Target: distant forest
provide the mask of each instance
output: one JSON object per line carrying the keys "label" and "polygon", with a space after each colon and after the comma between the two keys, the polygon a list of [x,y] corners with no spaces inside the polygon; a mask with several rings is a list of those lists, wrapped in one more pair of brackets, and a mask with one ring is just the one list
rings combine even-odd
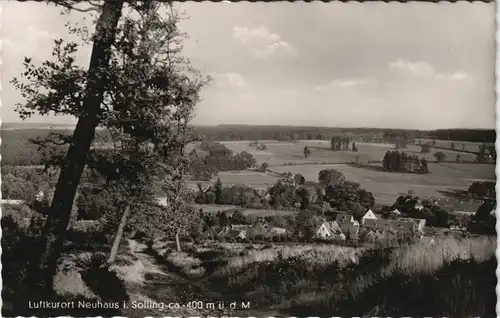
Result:
{"label": "distant forest", "polygon": [[[367,141],[387,143],[394,143],[398,140],[407,139],[411,143],[414,138],[423,138],[445,140],[495,143],[496,138],[496,130],[462,129],[447,129],[428,131],[393,129],[361,128],[296,127],[280,126],[254,126],[232,125],[222,125],[220,126],[193,126],[193,132],[200,140],[213,141],[264,140],[290,141],[295,140],[330,140],[335,136],[347,135],[352,141]],[[3,124],[1,132],[2,144],[1,143],[2,165],[40,165],[44,153],[40,151],[38,146],[31,144],[30,140],[48,137],[49,132],[66,135],[71,134],[71,130],[65,127],[61,129],[10,129],[20,127],[27,127],[20,125],[16,126]],[[106,130],[97,130],[95,144],[105,144],[112,140]],[[58,146],[58,151],[65,152],[65,147]]]}
{"label": "distant forest", "polygon": [[332,137],[344,134],[351,136],[354,141],[375,139],[376,140],[392,142],[396,139],[404,138],[409,139],[420,138],[437,139],[458,141],[481,142],[495,142],[496,138],[496,130],[467,129],[445,129],[428,131],[416,130],[393,129],[371,128],[344,128],[310,127],[270,126],[221,125],[217,126],[193,127],[198,136],[205,140],[223,141],[244,140],[277,140],[281,141],[296,140],[331,140]]}

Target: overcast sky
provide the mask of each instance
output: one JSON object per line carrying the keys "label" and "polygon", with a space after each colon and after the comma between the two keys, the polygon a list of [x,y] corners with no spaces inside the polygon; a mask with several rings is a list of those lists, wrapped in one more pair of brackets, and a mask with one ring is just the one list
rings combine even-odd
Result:
{"label": "overcast sky", "polygon": [[[179,5],[190,19],[182,22],[180,28],[191,36],[185,47],[185,56],[189,57],[195,67],[212,76],[214,80],[203,93],[203,100],[198,106],[194,123],[206,125],[227,124],[276,124],[280,125],[382,127],[427,129],[460,127],[471,128],[495,128],[494,53],[494,3],[390,3],[286,3],[202,3],[188,2]],[[22,100],[8,81],[22,72],[22,58],[26,55],[42,60],[50,57],[53,38],[65,34],[64,25],[67,19],[78,20],[82,15],[61,16],[58,9],[38,3],[4,2],[1,33],[3,47],[2,72],[2,122],[19,121],[13,105]],[[61,122],[63,118],[48,117],[42,121]],[[81,52],[83,61],[88,52]]]}

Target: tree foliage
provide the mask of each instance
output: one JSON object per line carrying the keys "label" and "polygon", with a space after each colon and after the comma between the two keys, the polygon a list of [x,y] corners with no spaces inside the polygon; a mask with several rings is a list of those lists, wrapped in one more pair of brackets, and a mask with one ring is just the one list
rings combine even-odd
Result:
{"label": "tree foliage", "polygon": [[398,172],[415,173],[424,174],[429,173],[427,162],[425,158],[420,158],[415,155],[411,156],[404,152],[394,151],[387,151],[383,159],[383,167],[384,171],[389,172]]}
{"label": "tree foliage", "polygon": [[[71,206],[85,165],[106,173],[107,186],[123,204],[136,204],[126,199],[149,197],[150,190],[146,185],[151,184],[159,164],[166,172],[162,187],[171,204],[163,209],[167,217],[165,221],[171,231],[182,232],[193,223],[188,219],[192,213],[189,199],[184,199],[182,182],[187,166],[187,161],[183,153],[185,146],[194,139],[188,125],[202,88],[208,80],[191,67],[188,60],[180,56],[185,35],[176,27],[181,17],[168,5],[148,1],[138,7],[132,2],[122,13],[123,1],[107,1],[102,4],[101,14],[96,23],[96,33],[89,37],[87,29],[70,27],[70,32],[79,36],[84,44],[60,39],[55,40],[52,55],[54,59],[36,66],[30,57],[24,59],[24,71],[19,78],[13,78],[12,83],[26,101],[17,105],[17,111],[23,119],[35,114],[73,115],[79,119],[72,136],[59,136],[59,142],[69,144],[68,151],[65,156],[52,156],[52,163],[61,169],[45,231],[46,243],[42,256],[42,269],[47,269],[48,276],[52,276],[62,245],[69,218]],[[112,149],[104,152],[91,148],[97,126],[109,130],[114,142]],[[76,53],[87,43],[93,44],[90,67],[86,69],[76,64]]]}

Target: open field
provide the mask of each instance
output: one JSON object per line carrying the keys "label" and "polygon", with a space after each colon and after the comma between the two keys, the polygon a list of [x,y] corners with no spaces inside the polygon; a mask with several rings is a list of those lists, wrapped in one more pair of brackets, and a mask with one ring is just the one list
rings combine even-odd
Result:
{"label": "open field", "polygon": [[[376,161],[381,161],[386,151],[395,149],[392,144],[356,143],[360,152],[340,151],[330,151],[329,146],[329,141],[313,140],[304,140],[296,142],[263,141],[267,146],[266,151],[258,151],[253,147],[249,146],[250,141],[244,141],[222,142],[229,148],[236,152],[246,151],[252,154],[259,163],[267,162],[271,171],[279,173],[289,172],[302,174],[308,181],[316,181],[319,172],[324,169],[338,169],[350,180],[356,182],[374,194],[378,204],[392,204],[399,195],[412,190],[419,196],[424,198],[443,197],[445,192],[451,192],[455,190],[465,190],[475,181],[496,181],[495,166],[491,164],[453,163],[458,152],[449,150],[434,150],[428,154],[421,154],[419,146],[411,145],[404,151],[410,154],[414,153],[427,159],[430,173],[425,175],[401,173],[388,173],[381,171],[381,163],[372,163]],[[279,178],[265,173],[253,171],[243,171],[241,172],[220,172],[219,177],[224,185],[235,184],[245,185],[256,188],[265,188],[273,185]],[[433,154],[438,151],[444,152],[450,162],[436,163]],[[474,162],[475,154],[460,153],[461,160]],[[306,146],[312,150],[312,154],[306,159],[302,154],[302,150]],[[460,202],[456,209],[475,209],[475,207]],[[356,156],[362,165],[356,166],[347,163],[356,161]],[[468,143],[474,146],[478,143]]]}
{"label": "open field", "polygon": [[[265,162],[272,166],[276,166],[292,164],[325,164],[355,162],[357,157],[360,162],[382,161],[387,150],[395,150],[394,145],[390,144],[365,143],[357,142],[356,145],[359,150],[358,152],[344,151],[330,151],[330,142],[325,140],[302,140],[295,142],[262,141],[268,148],[263,151],[259,151],[254,147],[249,146],[250,141],[239,141],[221,142],[235,152],[245,151],[253,155],[259,164]],[[415,154],[420,157],[424,157],[430,162],[435,161],[434,154],[439,151],[445,153],[447,161],[455,161],[458,151],[435,149],[429,153],[425,154],[420,153],[420,146],[410,145],[404,151],[410,154]],[[469,162],[473,162],[476,157],[474,154],[460,153],[461,160]],[[306,146],[310,148],[312,154],[307,158],[304,157],[303,150]]]}
{"label": "open field", "polygon": [[402,193],[406,193],[410,190],[414,190],[415,194],[421,197],[434,197],[444,195],[438,191],[447,191],[459,189],[466,189],[473,182],[478,180],[491,181],[495,182],[495,166],[488,164],[473,164],[429,163],[429,167],[430,173],[422,175],[418,174],[394,173],[389,173],[377,170],[380,164],[367,165],[367,168],[360,168],[348,165],[315,165],[287,166],[273,167],[273,171],[284,172],[301,173],[308,180],[316,180],[319,172],[324,169],[336,169],[342,172],[349,180],[360,183],[361,187],[365,188],[373,193],[377,203],[394,203],[395,199]]}
{"label": "open field", "polygon": [[[451,147],[451,143],[455,143],[455,148],[459,150],[463,150],[473,152],[479,152],[479,146],[483,144],[478,142],[457,141],[443,140],[435,140],[436,142],[436,146],[450,149]],[[417,143],[420,139],[422,143],[422,144],[434,141],[431,139],[419,138],[415,138]],[[488,146],[494,146],[495,144],[490,142],[486,142],[485,144]]]}
{"label": "open field", "polygon": [[[280,173],[288,172],[302,174],[308,181],[316,181],[320,171],[324,169],[336,169],[342,172],[349,180],[359,183],[364,188],[373,193],[378,204],[392,204],[400,194],[412,190],[421,198],[443,197],[445,192],[452,192],[456,190],[466,190],[474,181],[487,181],[496,182],[495,166],[491,164],[483,164],[429,163],[430,174],[389,173],[381,171],[381,164],[368,164],[361,167],[345,164],[316,165],[310,164],[269,167],[272,171]],[[256,188],[264,188],[272,186],[279,178],[261,172],[246,171],[242,172],[220,172],[219,177],[224,185],[234,184],[245,185]],[[468,206],[456,206],[457,209],[466,209]],[[471,207],[474,211],[476,206],[471,206]]]}
{"label": "open field", "polygon": [[277,182],[278,178],[274,176],[261,172],[244,170],[246,171],[222,171],[217,174],[223,184],[226,186],[233,184],[238,185],[246,185],[253,188],[257,189],[262,188],[267,188],[273,185]]}

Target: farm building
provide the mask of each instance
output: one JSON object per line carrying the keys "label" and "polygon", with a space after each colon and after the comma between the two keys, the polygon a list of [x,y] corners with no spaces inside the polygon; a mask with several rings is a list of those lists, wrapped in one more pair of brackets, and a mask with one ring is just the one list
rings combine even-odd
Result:
{"label": "farm building", "polygon": [[384,231],[391,230],[396,230],[405,232],[418,231],[422,232],[425,225],[425,220],[421,219],[405,218],[401,218],[397,220],[393,220],[389,219],[388,220],[378,219],[368,219],[364,222],[363,226],[367,228],[376,230],[379,229]]}
{"label": "farm building", "polygon": [[346,238],[345,234],[344,234],[336,221],[332,222],[326,222],[322,223],[316,232],[316,238],[323,239],[340,239],[345,240]]}
{"label": "farm building", "polygon": [[376,215],[375,215],[371,209],[369,209],[363,216],[361,219],[361,224],[363,224],[366,219],[378,219]]}

